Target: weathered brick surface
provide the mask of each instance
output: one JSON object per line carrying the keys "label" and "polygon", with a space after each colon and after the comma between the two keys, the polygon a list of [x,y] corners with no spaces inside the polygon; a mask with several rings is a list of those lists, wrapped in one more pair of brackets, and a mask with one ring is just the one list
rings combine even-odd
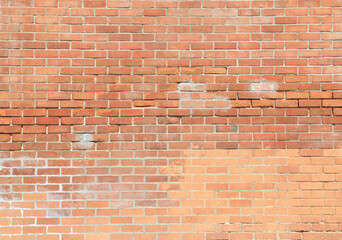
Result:
{"label": "weathered brick surface", "polygon": [[342,43],[342,0],[205,0],[201,1],[175,0],[0,0],[0,197],[0,240],[32,240],[203,239],[341,239],[341,198],[342,92]]}
{"label": "weathered brick surface", "polygon": [[[1,150],[21,150],[39,157],[62,155],[71,150],[84,154],[99,150],[108,155],[109,150],[214,149],[236,148],[247,149],[340,148],[341,144],[342,103],[341,84],[341,1],[291,0],[209,1],[80,1],[35,1],[1,0],[1,39],[0,43],[1,111]],[[92,144],[82,143],[84,133],[91,140]]]}
{"label": "weathered brick surface", "polygon": [[112,158],[93,157],[81,158],[58,158],[1,160],[1,193],[0,214],[2,239],[44,239],[199,239],[341,239],[341,222],[342,150],[318,149],[307,151],[297,150],[192,150],[168,152],[160,151],[158,155],[143,156],[138,152],[124,151]]}

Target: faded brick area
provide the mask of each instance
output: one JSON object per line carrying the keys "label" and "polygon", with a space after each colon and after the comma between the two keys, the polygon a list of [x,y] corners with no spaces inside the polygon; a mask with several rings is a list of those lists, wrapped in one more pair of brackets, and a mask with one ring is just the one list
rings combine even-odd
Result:
{"label": "faded brick area", "polygon": [[342,0],[205,0],[201,1],[177,0],[0,0],[0,240],[171,240],[284,239],[341,239],[342,208],[342,90]]}
{"label": "faded brick area", "polygon": [[342,150],[202,150],[196,151],[190,150],[177,152],[178,157],[134,157],[131,152],[116,158],[106,159],[99,158],[75,159],[21,160],[3,161],[0,180],[2,185],[1,204],[1,233],[12,234],[12,238],[4,235],[1,239],[40,239],[62,240],[77,239],[95,240],[114,239],[209,239],[341,239],[342,188]]}

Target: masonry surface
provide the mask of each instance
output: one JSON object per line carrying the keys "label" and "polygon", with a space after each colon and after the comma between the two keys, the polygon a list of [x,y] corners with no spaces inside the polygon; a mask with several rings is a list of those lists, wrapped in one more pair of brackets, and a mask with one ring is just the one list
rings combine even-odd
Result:
{"label": "masonry surface", "polygon": [[110,0],[0,0],[0,240],[174,240],[281,239],[342,239],[342,57],[342,0],[271,0],[223,1],[205,0],[201,1],[175,0],[164,1]]}

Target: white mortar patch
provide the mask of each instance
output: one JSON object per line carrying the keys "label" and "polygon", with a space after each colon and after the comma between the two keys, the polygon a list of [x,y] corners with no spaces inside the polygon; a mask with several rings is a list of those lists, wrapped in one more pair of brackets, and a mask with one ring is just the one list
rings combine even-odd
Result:
{"label": "white mortar patch", "polygon": [[94,145],[93,139],[93,135],[92,134],[84,133],[86,134],[82,134],[81,137],[80,141],[76,143],[73,144],[76,146],[78,147],[76,148],[83,149],[91,149]]}
{"label": "white mortar patch", "polygon": [[257,83],[251,83],[250,86],[249,91],[254,92],[270,92],[275,93],[277,91],[278,87],[278,83],[276,82],[267,82],[266,80],[262,79],[261,82]]}
{"label": "white mortar patch", "polygon": [[183,83],[179,83],[178,87],[178,91],[183,92],[205,92],[205,85],[202,83],[185,82],[181,82]]}

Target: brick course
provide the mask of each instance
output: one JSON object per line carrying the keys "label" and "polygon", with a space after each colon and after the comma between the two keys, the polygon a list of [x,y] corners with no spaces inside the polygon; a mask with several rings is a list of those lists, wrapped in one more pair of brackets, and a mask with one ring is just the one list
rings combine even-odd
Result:
{"label": "brick course", "polygon": [[1,160],[0,193],[0,240],[38,240],[189,239],[341,239],[341,211],[340,207],[342,124],[342,43],[342,0],[205,0],[201,1],[175,0],[164,1],[154,0],[0,0],[0,156]]}

